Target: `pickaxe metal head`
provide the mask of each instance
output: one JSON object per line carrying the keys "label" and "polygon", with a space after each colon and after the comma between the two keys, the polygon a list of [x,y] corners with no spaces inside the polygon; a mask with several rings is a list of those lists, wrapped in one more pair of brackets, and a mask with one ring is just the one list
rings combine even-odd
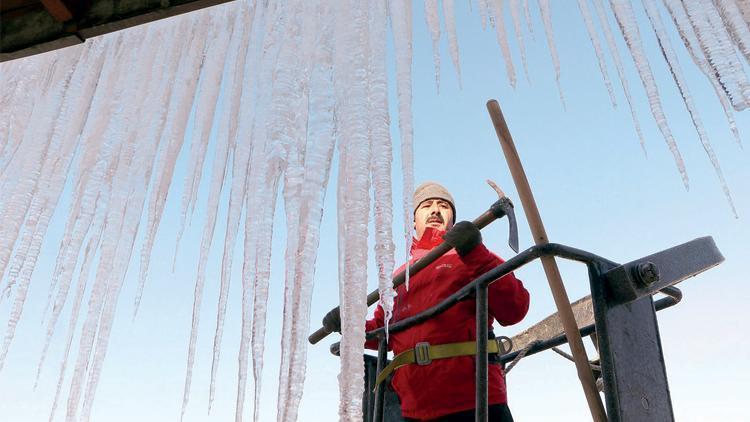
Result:
{"label": "pickaxe metal head", "polygon": [[514,207],[510,199],[506,197],[502,190],[491,180],[487,180],[487,183],[498,193],[499,199],[490,208],[494,216],[498,219],[507,216],[509,224],[509,239],[508,243],[510,247],[514,252],[518,253],[519,249],[518,240],[518,233],[517,222],[514,211]]}

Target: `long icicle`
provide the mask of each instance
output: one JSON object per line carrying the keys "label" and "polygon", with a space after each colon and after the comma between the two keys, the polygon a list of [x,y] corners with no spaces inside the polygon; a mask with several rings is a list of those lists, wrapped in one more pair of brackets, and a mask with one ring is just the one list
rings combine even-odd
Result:
{"label": "long icicle", "polygon": [[[68,105],[64,121],[67,123],[59,136],[63,139],[70,139],[75,141],[74,147],[78,145],[79,137],[87,119],[94,94],[104,62],[105,55],[102,49],[104,43],[100,40],[96,40],[90,47],[81,68],[80,74],[74,75],[70,88],[79,94]],[[37,385],[59,314],[60,308],[51,317],[47,325],[46,337],[39,362],[35,382],[35,386]],[[63,179],[60,183],[61,190],[57,193],[58,199],[62,192],[64,181],[70,169],[59,169],[60,173],[55,176]],[[67,297],[67,290],[63,296]],[[72,165],[69,161],[68,166]]]}
{"label": "long icicle", "polygon": [[[257,336],[254,330],[253,301],[258,299],[254,291],[256,272],[255,258],[256,250],[255,245],[259,230],[253,229],[259,224],[264,224],[265,219],[263,215],[266,207],[276,205],[259,206],[260,201],[256,198],[261,187],[269,188],[260,180],[265,162],[262,157],[266,142],[264,113],[269,104],[266,83],[269,79],[268,73],[274,62],[272,58],[276,50],[272,48],[273,39],[266,39],[276,35],[270,31],[276,18],[274,9],[267,9],[267,5],[257,5],[254,13],[250,47],[247,52],[240,109],[243,110],[238,121],[236,149],[236,161],[233,187],[230,197],[230,211],[227,231],[232,227],[234,217],[239,219],[243,202],[246,209],[244,233],[244,262],[242,272],[242,303],[241,334],[239,352],[237,395],[235,409],[235,422],[243,420],[243,415],[248,367],[248,358]],[[253,360],[253,375],[255,379],[255,393],[254,420],[258,418],[262,366],[258,367]],[[229,277],[229,262],[226,257],[231,257],[233,239],[227,238],[225,244],[222,273]],[[245,180],[239,184],[238,176]],[[260,222],[253,225],[254,220]]]}
{"label": "long icicle", "polygon": [[[228,150],[228,136],[215,139],[215,146],[214,167],[211,178],[207,210],[207,217],[200,245],[199,258],[195,285],[190,336],[188,346],[187,370],[183,396],[182,413],[183,417],[189,399],[195,355],[195,350],[199,326],[205,280],[205,268],[214,232],[219,203],[223,186]],[[216,62],[205,68],[207,71],[202,82],[217,85],[198,95],[208,95],[207,99],[200,100],[196,110],[201,110],[212,118],[203,120],[201,126],[208,128],[213,127],[213,119],[216,114],[216,108],[219,90],[225,65],[227,48],[234,28],[234,8],[225,7],[217,12],[217,26],[227,29],[222,36],[217,36],[210,50],[216,52],[206,57],[209,62]],[[191,151],[198,154],[202,157],[191,160],[195,166],[192,170],[192,187],[188,188],[191,176],[190,171],[185,188],[190,192],[187,196],[183,194],[183,214],[186,210],[185,205],[189,208],[194,201],[204,156],[209,141],[208,137],[209,129],[198,131],[201,135],[193,137]]]}
{"label": "long icicle", "polygon": [[[187,174],[182,194],[182,200],[180,216],[180,224],[175,244],[174,267],[178,256],[179,248],[188,216],[192,218],[197,192],[202,176],[204,162],[210,134],[214,122],[216,106],[226,57],[229,36],[233,30],[232,25],[234,21],[219,14],[214,8],[210,8],[209,33],[203,59],[204,65],[201,70],[199,84],[195,99],[195,108],[190,146],[190,156],[188,162]],[[226,11],[226,8],[218,8],[219,11]]]}
{"label": "long icicle", "polygon": [[280,157],[270,155],[279,152],[273,145],[267,130],[271,97],[273,71],[277,65],[279,50],[278,38],[285,30],[286,17],[284,5],[267,5],[268,9],[260,11],[263,25],[253,24],[263,37],[255,42],[260,54],[258,68],[246,68],[250,72],[258,72],[254,86],[258,89],[250,133],[253,144],[247,187],[245,230],[245,246],[242,288],[242,333],[239,357],[238,386],[235,415],[235,421],[242,421],[248,366],[248,354],[252,355],[254,386],[254,420],[258,420],[263,367],[263,349],[265,341],[266,313],[272,234],[279,179],[277,171]]}
{"label": "long icicle", "polygon": [[531,81],[529,76],[523,34],[521,24],[520,10],[519,0],[509,0],[510,9],[515,33],[521,58],[522,65],[527,82]]}
{"label": "long icicle", "polygon": [[[159,199],[159,195],[165,195],[160,199],[166,201],[166,191],[157,192],[158,188],[163,188],[162,170],[169,172],[171,171],[164,168],[165,160],[170,151],[181,146],[181,142],[174,142],[164,136],[168,122],[172,125],[171,119],[175,110],[171,103],[175,99],[174,90],[175,82],[179,75],[180,66],[191,38],[181,37],[177,43],[173,44],[166,56],[167,60],[159,64],[159,74],[163,75],[155,97],[159,101],[151,101],[151,109],[149,115],[155,115],[143,136],[156,142],[158,146],[154,159],[157,164],[153,165],[157,175],[151,184],[152,190],[148,200],[147,207],[150,211],[147,223],[147,232],[141,255],[141,266],[134,304],[133,319],[137,316],[145,284],[153,242],[160,215],[154,216],[158,206],[155,201]],[[186,33],[192,21],[185,18],[175,30],[182,34]],[[155,223],[151,232],[151,223]],[[177,87],[178,92],[182,87]]]}
{"label": "long icicle", "polygon": [[587,0],[578,0],[578,5],[584,21],[586,28],[597,58],[599,67],[613,107],[616,107],[616,101],[612,85],[607,72],[606,64],[599,40],[588,5]]}
{"label": "long icicle", "polygon": [[680,173],[685,188],[689,189],[689,181],[683,160],[672,134],[663,111],[659,93],[644,50],[642,45],[640,36],[630,0],[610,0],[618,24],[634,61],[648,98],[652,114],[673,156],[676,165]]}
{"label": "long icicle", "polygon": [[[21,233],[25,219],[27,224],[31,223],[26,217],[33,203],[33,197],[38,191],[42,182],[40,178],[44,173],[43,165],[50,151],[50,137],[53,131],[54,125],[34,125],[28,127],[24,139],[24,143],[30,145],[24,160],[19,160],[17,172],[18,181],[10,195],[5,207],[0,206],[3,224],[0,230],[0,239],[9,243],[0,244],[0,276],[4,273],[5,267],[9,260],[12,248]],[[53,76],[54,85],[43,107],[38,107],[31,117],[41,122],[48,121],[55,122],[60,116],[64,97],[74,72],[75,64],[82,51],[81,49],[75,49],[64,56],[63,63],[55,69]],[[0,371],[2,370],[9,348],[14,337],[16,328],[22,314],[30,281],[30,269],[27,274],[19,277],[20,281],[16,291],[14,303],[9,317],[0,353]],[[13,274],[9,274],[11,279],[15,278]],[[35,219],[35,215],[27,217]],[[35,212],[41,212],[41,208]]]}
{"label": "long icicle", "polygon": [[394,246],[391,230],[393,217],[392,204],[392,184],[391,177],[392,143],[390,135],[390,122],[388,112],[388,106],[386,64],[386,6],[384,0],[370,2],[369,36],[370,48],[370,60],[368,72],[369,86],[369,135],[371,139],[371,166],[374,205],[375,251],[375,260],[378,273],[378,286],[381,306],[385,313],[386,328],[392,315],[395,293],[392,282],[392,273],[394,266]]}
{"label": "long icicle", "polygon": [[[329,2],[321,1],[312,12],[321,17],[314,38],[303,36],[303,51],[312,51],[315,59],[312,64],[308,108],[307,142],[304,160],[304,185],[301,193],[299,213],[299,240],[295,257],[294,290],[291,295],[291,312],[287,315],[287,304],[285,298],[285,336],[289,337],[288,350],[282,348],[282,352],[288,354],[287,373],[280,372],[280,377],[285,378],[286,392],[280,392],[279,397],[285,397],[286,405],[279,401],[280,421],[296,421],[305,379],[307,348],[306,335],[309,329],[310,313],[315,264],[320,237],[320,226],[335,141],[334,126],[334,112],[335,100],[333,95],[332,74],[333,9]],[[291,326],[291,330],[287,331],[287,320]]]}
{"label": "long icicle", "polygon": [[712,165],[722,187],[723,191],[732,211],[736,218],[738,217],[730,192],[717,158],[701,120],[691,94],[689,90],[676,54],[673,49],[657,7],[654,0],[644,0],[643,4],[652,27],[656,35],[661,50],[691,118],[702,145]]}
{"label": "long icicle", "polygon": [[[139,126],[126,117],[125,123],[126,127],[133,128],[126,135],[129,144],[135,146],[131,161],[124,170],[125,177],[120,177],[123,187],[118,191],[124,195],[115,197],[122,205],[114,203],[112,209],[122,209],[122,214],[113,219],[119,227],[114,237],[118,239],[112,264],[112,271],[105,274],[97,274],[97,277],[111,277],[112,283],[108,288],[100,321],[100,325],[83,403],[82,421],[88,422],[92,408],[107,351],[120,293],[132,254],[153,166],[153,161],[158,145],[145,136],[144,130],[150,125]],[[162,25],[154,25],[151,30],[153,44],[161,46],[159,50],[153,49],[146,54],[141,56],[146,70],[143,79],[149,82],[145,91],[131,97],[131,108],[127,111],[126,116],[134,116],[144,105],[147,93],[157,92],[162,74],[157,78],[154,74],[154,60],[167,54],[168,44],[160,41],[175,27]],[[151,119],[158,118],[158,113],[150,113]],[[114,213],[110,212],[108,218]]]}
{"label": "long icicle", "polygon": [[425,0],[424,5],[426,21],[431,37],[432,43],[434,65],[435,67],[435,79],[437,92],[439,93],[440,87],[440,24],[438,10],[438,0]]}
{"label": "long icicle", "polygon": [[[71,421],[77,419],[86,375],[92,366],[91,355],[95,349],[95,340],[100,327],[100,320],[111,278],[100,276],[104,274],[111,275],[116,241],[112,237],[117,234],[106,229],[117,223],[111,221],[110,207],[117,199],[114,195],[113,180],[118,172],[118,164],[128,159],[130,148],[126,146],[126,139],[122,129],[128,127],[126,113],[130,111],[131,97],[125,96],[126,88],[132,85],[142,70],[138,68],[138,72],[114,75],[118,78],[112,82],[115,86],[112,97],[107,99],[111,104],[113,115],[109,116],[102,136],[110,145],[100,151],[100,156],[107,161],[99,160],[97,165],[98,174],[89,181],[86,192],[100,191],[104,193],[103,202],[96,204],[94,210],[96,214],[106,213],[97,276],[90,292],[87,313],[79,340],[79,346],[67,404],[66,420]],[[139,50],[135,47],[142,44],[147,33],[141,32],[123,41],[123,54],[116,57],[126,63],[134,59]],[[115,68],[122,67],[120,63],[115,64]]]}
{"label": "long icicle", "polygon": [[523,5],[524,15],[528,30],[532,40],[533,41],[535,40],[532,21],[530,9],[529,4],[529,0],[521,0]]}
{"label": "long icicle", "polygon": [[730,36],[747,62],[750,62],[750,28],[744,20],[742,16],[742,12],[735,1],[731,0],[714,0],[725,26],[728,28]]}
{"label": "long icicle", "polygon": [[728,125],[738,145],[742,148],[742,141],[734,118],[731,104],[725,95],[718,79],[708,63],[706,58],[700,46],[699,42],[685,10],[679,0],[664,0],[664,3],[686,48],[690,54],[692,60],[699,68],[710,82],[721,105],[728,123]]}
{"label": "long icicle", "polygon": [[[365,299],[367,292],[367,274],[369,202],[369,156],[370,148],[366,122],[367,112],[366,102],[361,100],[367,98],[367,80],[358,76],[367,72],[366,48],[368,43],[366,2],[361,0],[350,0],[338,10],[336,17],[336,43],[334,56],[335,88],[337,109],[348,111],[337,115],[339,143],[339,172],[346,175],[347,182],[344,189],[339,189],[338,205],[347,211],[343,219],[338,221],[339,231],[339,261],[343,274],[339,273],[339,290],[342,334],[341,347],[341,369],[339,375],[339,389],[340,393],[339,416],[342,421],[362,421],[363,375],[362,355],[364,347],[364,323],[367,310]],[[410,23],[411,13],[403,9],[394,9],[395,3],[400,3],[404,6],[406,2],[392,2],[390,11],[394,31],[399,34],[398,26]],[[400,79],[406,76],[403,69],[396,69]],[[408,40],[395,35],[397,45]],[[405,85],[409,80],[401,80]]]}
{"label": "long icicle", "polygon": [[645,141],[630,92],[629,86],[616,42],[609,25],[604,5],[602,0],[592,0],[599,20],[600,26],[604,33],[618,76],[629,108],[632,121],[643,153],[647,156]]}
{"label": "long icicle", "polygon": [[561,68],[558,53],[555,45],[550,6],[549,0],[538,0],[541,15],[543,23],[549,51],[551,56],[555,74],[555,78],[561,102],[565,110],[566,107],[563,92],[560,83],[560,78]]}
{"label": "long icicle", "polygon": [[505,65],[507,75],[511,87],[515,88],[516,84],[516,76],[514,67],[505,29],[503,7],[504,0],[491,0],[491,8],[497,41],[500,47]]}
{"label": "long icicle", "polygon": [[139,309],[157,230],[160,224],[176,163],[180,151],[184,143],[187,123],[195,95],[199,75],[203,65],[200,54],[187,53],[201,51],[206,47],[207,17],[205,13],[192,15],[194,30],[190,31],[191,37],[184,53],[181,57],[174,88],[170,98],[167,119],[163,130],[162,139],[165,144],[157,157],[156,166],[160,171],[154,183],[148,202],[148,218],[145,237],[141,253],[141,265],[139,279],[139,285],[136,293],[134,311],[134,317]]}
{"label": "long icicle", "polygon": [[750,86],[744,71],[740,64],[725,28],[716,28],[712,25],[720,18],[712,3],[700,0],[693,2],[683,2],[683,6],[693,27],[700,46],[719,82],[725,94],[729,99],[735,110],[741,111],[748,106],[748,90]]}
{"label": "long icicle", "polygon": [[295,314],[295,304],[299,290],[297,273],[303,269],[298,267],[300,250],[306,228],[303,219],[304,206],[302,200],[305,178],[304,157],[306,152],[309,92],[309,67],[314,34],[313,22],[302,17],[313,15],[315,6],[313,2],[301,2],[296,0],[289,3],[288,13],[287,36],[281,43],[272,103],[272,117],[269,125],[270,135],[284,154],[280,157],[285,167],[283,193],[286,222],[286,240],[283,314],[282,318],[281,359],[279,370],[277,397],[277,421],[296,420],[298,405],[291,396],[295,380],[291,375],[291,356],[299,352],[305,354],[304,350],[297,351],[292,345],[298,320]]}
{"label": "long icicle", "polygon": [[[406,245],[407,262],[412,240],[412,197],[414,189],[413,154],[413,120],[411,112],[412,98],[411,84],[412,80],[412,30],[411,26],[412,16],[410,3],[396,0],[388,0],[388,9],[393,33],[396,67],[396,77],[400,140],[401,144],[401,163],[403,187],[402,198],[404,221],[404,237]],[[409,283],[408,272],[405,283],[408,291]]]}
{"label": "long icicle", "polygon": [[462,81],[459,54],[458,39],[457,37],[454,0],[443,0],[443,14],[445,22],[449,48],[449,53],[451,57],[458,80],[459,88],[462,88]]}
{"label": "long icicle", "polygon": [[[238,127],[237,121],[243,89],[245,63],[252,27],[252,21],[255,9],[248,2],[242,2],[237,5],[240,9],[236,16],[234,25],[237,32],[233,35],[224,77],[227,81],[222,93],[225,110],[219,124],[218,138],[227,138],[227,157],[223,177],[231,177],[229,208],[226,226],[220,283],[216,326],[214,336],[209,391],[208,413],[210,414],[215,396],[215,388],[219,362],[225,315],[229,292],[229,284],[231,277],[231,261],[234,250],[234,237],[238,229],[243,200],[237,195],[243,195],[243,191],[246,174],[241,169],[246,168],[249,154],[240,156],[236,138]],[[232,162],[232,175],[227,172]],[[246,27],[243,22],[251,22]]]}

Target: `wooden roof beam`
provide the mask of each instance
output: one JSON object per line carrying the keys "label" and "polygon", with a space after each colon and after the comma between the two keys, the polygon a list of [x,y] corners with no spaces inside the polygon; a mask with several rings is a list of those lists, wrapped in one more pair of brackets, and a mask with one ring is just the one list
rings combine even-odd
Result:
{"label": "wooden roof beam", "polygon": [[61,0],[41,0],[42,4],[47,11],[56,21],[61,22],[67,22],[73,18],[73,14],[69,7]]}

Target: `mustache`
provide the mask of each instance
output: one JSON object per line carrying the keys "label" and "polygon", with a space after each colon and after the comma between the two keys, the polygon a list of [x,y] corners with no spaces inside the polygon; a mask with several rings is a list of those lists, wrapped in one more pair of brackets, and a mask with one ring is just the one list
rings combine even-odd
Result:
{"label": "mustache", "polygon": [[441,214],[435,214],[434,215],[430,215],[426,220],[428,223],[434,221],[432,220],[436,220],[440,223],[444,223],[445,221]]}

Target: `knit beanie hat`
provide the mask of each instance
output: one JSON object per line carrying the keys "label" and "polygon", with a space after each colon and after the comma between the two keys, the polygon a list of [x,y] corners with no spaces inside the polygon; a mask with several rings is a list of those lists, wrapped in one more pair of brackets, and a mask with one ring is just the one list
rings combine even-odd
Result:
{"label": "knit beanie hat", "polygon": [[435,182],[429,181],[421,184],[417,187],[414,193],[413,202],[414,211],[416,214],[416,210],[421,203],[429,199],[442,199],[449,203],[453,211],[453,223],[455,223],[456,217],[456,213],[455,204],[452,196],[445,187]]}

